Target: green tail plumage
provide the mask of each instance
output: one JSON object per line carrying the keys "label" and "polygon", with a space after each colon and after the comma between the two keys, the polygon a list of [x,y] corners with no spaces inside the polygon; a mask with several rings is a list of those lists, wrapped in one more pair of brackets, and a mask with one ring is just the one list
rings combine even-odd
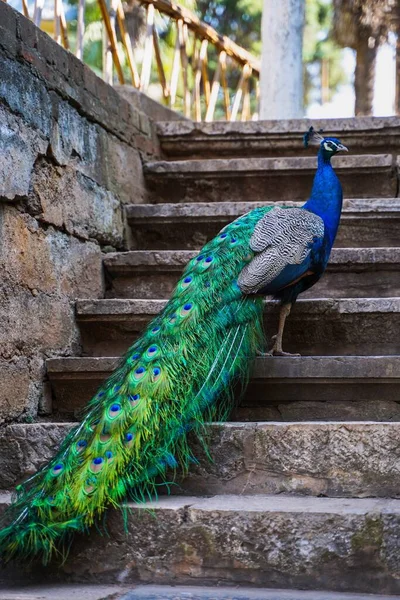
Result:
{"label": "green tail plumage", "polygon": [[155,493],[157,479],[165,475],[166,469],[179,466],[185,470],[193,459],[185,435],[192,430],[199,433],[205,422],[215,418],[225,419],[232,405],[233,387],[239,381],[247,383],[249,366],[262,340],[262,299],[243,296],[236,283],[240,271],[253,256],[248,244],[255,224],[269,208],[255,210],[229,225],[189,263],[172,296],[162,313],[155,318],[126,354],[120,365],[89,403],[82,422],[69,433],[52,461],[17,489],[17,497],[6,515],[7,524],[0,533],[0,552],[3,558],[40,556],[46,564],[54,554],[66,555],[73,533],[86,531],[109,506],[116,506],[127,497],[140,501]]}

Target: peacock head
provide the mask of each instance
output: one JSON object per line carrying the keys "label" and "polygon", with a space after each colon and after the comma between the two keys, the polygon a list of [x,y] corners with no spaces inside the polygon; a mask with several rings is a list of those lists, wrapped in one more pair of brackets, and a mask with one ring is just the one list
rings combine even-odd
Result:
{"label": "peacock head", "polygon": [[313,127],[310,127],[308,131],[304,134],[303,138],[304,142],[304,146],[307,147],[310,145],[317,145],[320,147],[320,151],[325,161],[329,161],[332,156],[341,151],[348,151],[348,148],[340,142],[340,140],[334,137],[324,137],[321,129],[320,132],[316,132]]}

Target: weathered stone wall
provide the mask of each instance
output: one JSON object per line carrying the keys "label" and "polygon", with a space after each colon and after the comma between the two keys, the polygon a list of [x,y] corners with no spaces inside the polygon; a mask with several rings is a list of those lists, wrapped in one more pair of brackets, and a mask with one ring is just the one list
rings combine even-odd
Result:
{"label": "weathered stone wall", "polygon": [[145,197],[141,159],[143,155],[157,156],[158,150],[152,124],[148,116],[99,79],[93,72],[6,4],[0,1],[0,422],[28,419],[48,409],[44,360],[50,356],[76,354],[79,350],[79,335],[75,324],[73,300],[79,297],[97,298],[103,295],[101,256],[103,247],[123,248],[125,237],[123,204],[142,202]]}

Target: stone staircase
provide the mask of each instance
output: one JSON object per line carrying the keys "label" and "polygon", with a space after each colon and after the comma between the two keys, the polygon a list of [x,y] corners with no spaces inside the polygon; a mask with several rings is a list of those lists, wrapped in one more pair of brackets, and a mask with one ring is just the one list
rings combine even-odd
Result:
{"label": "stone staircase", "polygon": [[[144,511],[133,505],[127,516],[128,537],[120,513],[109,516],[109,538],[93,531],[90,539],[78,540],[68,561],[57,573],[42,571],[42,576],[83,583],[230,584],[356,593],[360,594],[400,594],[400,201],[398,197],[399,125],[384,119],[361,119],[323,124],[326,132],[332,129],[353,152],[348,156],[335,158],[346,199],[337,243],[325,278],[297,302],[286,327],[285,346],[290,351],[304,354],[299,358],[258,358],[246,396],[227,424],[210,424],[209,441],[212,463],[195,444],[200,463],[184,481],[178,480]],[[211,236],[227,223],[252,208],[267,203],[293,204],[308,197],[316,160],[301,149],[301,134],[310,125],[305,122],[226,124],[195,124],[185,121],[157,125],[163,160],[145,164],[149,203],[126,206],[131,251],[103,255],[107,287],[104,300],[81,299],[76,302],[76,318],[81,331],[82,357],[48,359],[47,370],[52,390],[52,411],[42,422],[10,425],[3,440],[1,487],[8,489],[49,458],[80,410],[141,329],[164,305],[184,265]],[[270,336],[277,326],[277,306],[268,302],[265,313],[265,328]],[[292,598],[290,591],[274,596],[270,598]],[[322,594],[321,598],[341,598],[342,594]]]}

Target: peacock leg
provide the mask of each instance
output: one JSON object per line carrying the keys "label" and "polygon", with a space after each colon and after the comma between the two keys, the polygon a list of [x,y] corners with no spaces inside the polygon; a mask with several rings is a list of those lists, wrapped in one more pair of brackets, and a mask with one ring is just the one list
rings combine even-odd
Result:
{"label": "peacock leg", "polygon": [[279,320],[279,326],[277,335],[272,338],[273,342],[273,346],[267,355],[274,356],[301,356],[298,354],[294,354],[288,353],[283,351],[282,346],[282,341],[284,328],[286,320],[290,313],[292,305],[290,302],[281,306]]}

